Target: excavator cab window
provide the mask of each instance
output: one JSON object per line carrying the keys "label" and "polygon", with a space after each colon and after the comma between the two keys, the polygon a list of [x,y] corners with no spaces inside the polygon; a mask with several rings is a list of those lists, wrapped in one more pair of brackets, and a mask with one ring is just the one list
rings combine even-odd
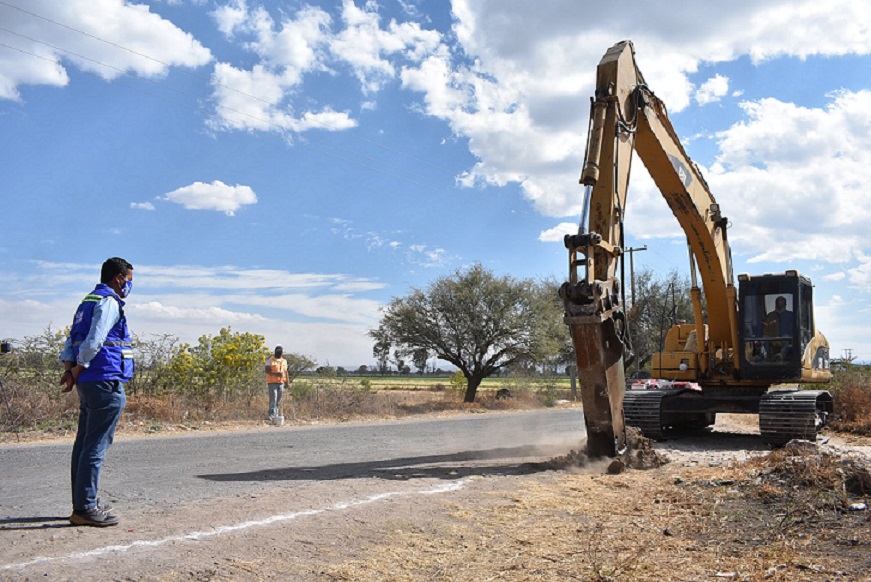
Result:
{"label": "excavator cab window", "polygon": [[812,289],[809,279],[789,273],[785,275],[769,275],[753,277],[741,276],[740,280],[739,299],[739,315],[741,319],[741,360],[742,376],[749,379],[784,379],[801,377],[801,357],[805,347],[813,336],[812,301]]}

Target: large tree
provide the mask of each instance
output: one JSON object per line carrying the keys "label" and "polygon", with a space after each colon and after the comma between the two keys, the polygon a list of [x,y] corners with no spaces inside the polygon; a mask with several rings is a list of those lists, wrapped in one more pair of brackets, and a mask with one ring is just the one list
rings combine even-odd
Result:
{"label": "large tree", "polygon": [[387,342],[404,351],[425,350],[457,367],[468,381],[463,401],[473,402],[482,380],[502,368],[519,361],[535,359],[545,338],[543,319],[534,283],[527,280],[517,280],[509,276],[497,277],[478,263],[451,276],[439,278],[424,290],[413,288],[408,296],[394,299],[386,306],[379,328],[369,332],[376,343]]}

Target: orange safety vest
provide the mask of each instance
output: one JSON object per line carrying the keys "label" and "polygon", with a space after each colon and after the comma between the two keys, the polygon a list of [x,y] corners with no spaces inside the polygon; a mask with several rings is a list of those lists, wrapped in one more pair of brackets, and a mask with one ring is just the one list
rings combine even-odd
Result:
{"label": "orange safety vest", "polygon": [[285,383],[287,380],[287,361],[283,358],[276,358],[272,355],[266,364],[271,368],[266,372],[267,378],[267,383]]}

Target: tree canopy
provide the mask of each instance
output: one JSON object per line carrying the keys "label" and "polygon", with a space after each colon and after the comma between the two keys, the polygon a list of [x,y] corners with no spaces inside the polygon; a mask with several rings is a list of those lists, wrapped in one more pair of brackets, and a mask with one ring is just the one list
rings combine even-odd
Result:
{"label": "tree canopy", "polygon": [[379,327],[369,333],[381,349],[390,345],[404,353],[426,352],[457,367],[467,380],[464,402],[474,402],[477,390],[482,380],[502,368],[521,361],[536,360],[547,339],[547,312],[541,309],[541,301],[536,284],[529,280],[517,280],[509,276],[498,277],[478,263],[451,276],[440,277],[424,290],[413,288],[406,297],[394,298],[385,308]]}

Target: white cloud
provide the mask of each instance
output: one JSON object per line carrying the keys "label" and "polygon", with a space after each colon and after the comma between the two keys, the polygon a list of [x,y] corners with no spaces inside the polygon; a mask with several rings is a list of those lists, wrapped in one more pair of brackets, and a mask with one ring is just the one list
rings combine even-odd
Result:
{"label": "white cloud", "polygon": [[419,61],[438,47],[441,39],[439,33],[421,29],[417,23],[398,23],[392,20],[385,29],[380,26],[380,18],[373,2],[361,9],[351,0],[344,0],[342,15],[345,28],[339,32],[331,43],[331,51],[338,59],[351,65],[365,94],[373,93],[379,90],[385,82],[395,77],[396,73],[395,65],[386,57],[397,55],[415,61]]}
{"label": "white cloud", "polygon": [[373,280],[332,273],[293,273],[281,270],[187,265],[142,265],[136,267],[137,296],[128,303],[131,323],[136,333],[171,333],[190,343],[205,333],[215,334],[223,327],[231,326],[234,331],[257,333],[265,336],[267,345],[281,343],[288,352],[308,354],[340,364],[357,365],[371,361],[371,340],[365,333],[377,325],[380,315],[378,301],[364,297],[359,294],[383,288],[384,284]]}
{"label": "white cloud", "polygon": [[859,265],[855,268],[848,271],[847,276],[848,279],[851,284],[866,290],[871,286],[871,256],[860,253],[858,257]]}
{"label": "white cloud", "polygon": [[226,63],[218,63],[215,68],[213,79],[216,116],[208,122],[217,130],[282,131],[302,132],[311,129],[341,130],[355,127],[356,123],[347,112],[337,112],[327,106],[318,112],[305,111],[298,116],[285,101],[286,93],[293,87],[293,83],[288,84],[286,76],[280,72],[273,72],[260,65],[248,70],[238,69]]}
{"label": "white cloud", "polygon": [[251,305],[283,310],[309,318],[327,320],[357,324],[377,325],[380,303],[374,300],[356,298],[348,294],[340,293],[332,293],[316,295],[298,294],[271,295],[271,297],[253,296],[241,297],[237,299]]}
{"label": "white cloud", "polygon": [[261,56],[265,65],[274,70],[280,70],[287,83],[291,85],[297,84],[304,72],[326,70],[324,62],[326,55],[324,51],[330,38],[329,28],[332,18],[328,13],[318,8],[307,6],[301,9],[291,18],[285,16],[280,23],[276,24],[263,7],[256,9],[249,17],[243,27],[254,34],[255,39],[246,46]]}
{"label": "white cloud", "polygon": [[249,12],[244,2],[236,2],[225,9],[215,11],[213,15],[222,31],[250,38],[244,47],[259,56],[260,61],[247,70],[228,63],[217,63],[212,80],[216,111],[209,125],[218,130],[285,131],[302,132],[312,129],[342,130],[355,127],[356,123],[347,112],[336,111],[329,105],[322,107],[320,111],[296,111],[291,101],[291,97],[303,80],[305,74],[328,71],[328,51],[330,15],[319,8],[307,7],[300,10],[292,17],[285,17],[277,24],[263,7]]}
{"label": "white cloud", "polygon": [[133,202],[129,204],[131,208],[136,209],[152,211],[155,210],[155,206],[150,202],[145,202],[139,203]]}
{"label": "white cloud", "polygon": [[186,287],[190,289],[207,290],[267,292],[279,292],[289,290],[314,290],[349,291],[353,289],[364,290],[384,287],[381,283],[365,278],[357,278],[339,274],[309,273],[293,273],[282,270],[255,268],[240,268],[232,266],[208,267],[192,265],[162,265],[158,266],[136,266],[137,274],[146,277],[148,284],[157,287],[172,287],[176,285],[173,281],[184,280]]}
{"label": "white cloud", "polygon": [[245,0],[230,0],[230,2],[224,5],[219,5],[211,14],[215,20],[220,31],[227,36],[232,36],[237,28],[242,26],[248,16],[248,9]]}
{"label": "white cloud", "polygon": [[55,330],[62,329],[66,326],[71,324],[75,305],[72,305],[68,311],[60,310],[57,304],[41,300],[28,299],[18,300],[9,300],[0,298],[0,318],[3,322],[3,328],[0,332],[0,339],[8,339],[13,338],[20,341],[23,337],[37,335],[48,326]]}
{"label": "white cloud", "polygon": [[[814,316],[818,329],[824,333],[833,334],[828,336],[830,343],[830,354],[832,358],[842,357],[849,350],[854,355],[859,355],[866,363],[869,359],[867,355],[871,353],[871,344],[867,330],[867,320],[858,314],[868,313],[868,304],[858,304],[854,301],[848,301],[839,295],[834,295],[827,301],[820,301],[819,296],[815,294]],[[833,337],[837,338],[834,342]]]}
{"label": "white cloud", "polygon": [[563,222],[552,228],[541,232],[539,236],[539,241],[544,242],[562,242],[567,234],[576,234],[578,231],[578,224],[575,223]]}
{"label": "white cloud", "polygon": [[[323,9],[307,6],[277,22],[265,8],[249,9],[245,1],[237,0],[212,12],[220,31],[229,36],[248,39],[243,46],[261,59],[247,70],[222,62],[216,66],[213,78],[213,93],[217,113],[210,123],[213,128],[224,130],[234,129],[302,132],[312,129],[342,130],[355,127],[356,123],[347,111],[337,111],[328,104],[318,110],[309,102],[305,103],[306,111],[299,111],[294,99],[306,76],[315,73],[336,74],[339,67],[351,67],[364,95],[372,94],[396,76],[396,66],[391,58],[401,62],[417,62],[436,50],[441,40],[439,33],[422,29],[418,23],[398,23],[392,20],[383,27],[373,2],[360,7],[350,0],[343,2],[341,26],[334,33],[332,17]],[[364,110],[375,109],[375,101],[368,99],[360,106]]]}
{"label": "white cloud", "polygon": [[382,234],[370,231],[366,232],[361,231],[354,227],[352,222],[344,219],[335,218],[330,221],[335,225],[330,232],[347,240],[362,242],[370,252],[383,249],[401,253],[409,263],[427,268],[435,268],[444,266],[458,257],[439,247],[434,247],[424,244],[413,244],[409,245]]}
{"label": "white cloud", "polygon": [[729,78],[718,74],[703,83],[698,89],[695,94],[695,99],[699,106],[718,101],[724,96],[728,94],[729,84]]}
{"label": "white cloud", "polygon": [[189,323],[207,323],[220,322],[221,326],[265,320],[262,316],[257,314],[232,311],[216,307],[182,307],[170,305],[165,305],[158,301],[149,301],[142,303],[132,303],[128,310],[137,315],[156,320],[170,321],[175,320],[184,320]]}
{"label": "white cloud", "polygon": [[[303,308],[316,316],[330,313],[329,309],[334,306],[345,307],[331,318],[309,321],[296,319],[297,311],[291,312],[253,304],[235,305],[231,308],[218,305],[198,306],[192,303],[201,297],[195,295],[186,297],[162,297],[158,300],[137,303],[136,298],[129,301],[127,311],[132,331],[140,338],[169,333],[183,342],[195,344],[202,335],[216,335],[221,328],[229,327],[235,332],[244,332],[263,335],[267,346],[282,344],[286,353],[299,353],[315,357],[320,361],[331,361],[334,365],[357,366],[371,361],[372,343],[367,334],[368,330],[377,326],[379,311],[350,313],[356,307],[370,308],[368,305],[327,296],[320,305],[318,298],[308,298]],[[353,316],[353,321],[339,321],[339,316]]]}
{"label": "white cloud", "polygon": [[179,204],[187,209],[198,210],[214,210],[223,212],[232,217],[238,209],[245,205],[254,204],[258,201],[253,190],[248,186],[239,185],[231,186],[216,180],[209,184],[197,182],[170,192],[163,197],[163,199]]}
{"label": "white cloud", "polygon": [[717,135],[720,155],[707,177],[723,208],[736,227],[730,234],[734,249],[756,260],[782,261],[805,258],[840,263],[857,257],[861,249],[867,249],[867,225],[871,217],[871,208],[862,202],[871,178],[871,91],[841,91],[829,96],[829,102],[822,108],[801,107],[770,98],[742,104],[748,117]]}
{"label": "white cloud", "polygon": [[407,246],[408,250],[406,253],[407,259],[410,263],[427,268],[431,268],[442,267],[446,265],[452,260],[458,257],[448,254],[446,250],[442,248],[435,248],[419,244]]}
{"label": "white cloud", "polygon": [[65,67],[71,65],[109,80],[127,73],[149,77],[165,75],[169,67],[199,67],[211,61],[211,52],[191,35],[151,11],[147,5],[129,4],[121,0],[69,0],[62,2],[47,0],[31,0],[21,10],[8,5],[0,5],[0,20],[11,33],[3,33],[2,41],[20,51],[5,49],[0,53],[0,99],[20,99],[19,86],[28,84],[64,86],[70,81]]}

